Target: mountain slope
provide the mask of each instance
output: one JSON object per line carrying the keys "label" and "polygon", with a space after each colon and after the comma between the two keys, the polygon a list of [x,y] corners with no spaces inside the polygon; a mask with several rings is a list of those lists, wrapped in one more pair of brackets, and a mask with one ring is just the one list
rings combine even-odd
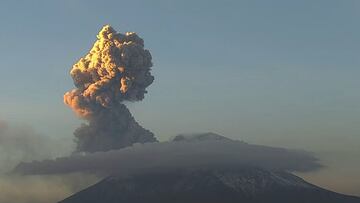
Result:
{"label": "mountain slope", "polygon": [[228,138],[218,134],[210,132],[206,133],[190,134],[180,134],[171,139],[170,141],[186,141],[190,142],[197,141],[214,140],[232,140]]}
{"label": "mountain slope", "polygon": [[240,202],[245,203],[320,203],[360,203],[360,198],[348,196],[326,190],[313,185],[292,174],[285,172],[270,171],[257,168],[242,168],[235,170],[186,170],[163,173],[159,173],[143,174],[130,177],[109,177],[90,187],[60,202],[61,203],[146,203],[236,203]]}

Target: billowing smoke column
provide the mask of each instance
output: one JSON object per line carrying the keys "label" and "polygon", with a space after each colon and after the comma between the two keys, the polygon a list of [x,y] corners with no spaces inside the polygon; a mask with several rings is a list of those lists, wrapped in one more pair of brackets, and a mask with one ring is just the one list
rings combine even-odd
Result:
{"label": "billowing smoke column", "polygon": [[155,142],[157,141],[153,134],[139,125],[134,119],[128,109],[123,103],[125,101],[138,101],[143,99],[147,87],[153,82],[154,78],[150,72],[152,65],[150,52],[144,48],[144,42],[136,33],[128,32],[125,34],[118,33],[109,25],[105,25],[97,36],[97,40],[88,54],[73,65],[70,73],[77,88],[64,94],[64,102],[75,111],[77,115],[88,121],[88,124],[84,124],[74,132],[77,143],[77,151],[89,152],[102,151],[117,149],[131,145],[135,143]]}

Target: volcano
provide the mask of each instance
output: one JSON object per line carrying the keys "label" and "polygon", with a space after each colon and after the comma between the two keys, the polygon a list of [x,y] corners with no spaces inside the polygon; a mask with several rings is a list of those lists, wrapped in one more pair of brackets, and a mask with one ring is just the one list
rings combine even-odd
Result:
{"label": "volcano", "polygon": [[75,194],[58,203],[146,203],[240,203],[326,203],[360,203],[360,198],[341,194],[330,191],[311,184],[296,176],[290,173],[282,171],[272,171],[259,168],[246,167],[237,169],[221,169],[213,170],[203,169],[174,171],[163,173],[154,173],[137,175],[128,177],[121,177],[111,176],[86,189]]}

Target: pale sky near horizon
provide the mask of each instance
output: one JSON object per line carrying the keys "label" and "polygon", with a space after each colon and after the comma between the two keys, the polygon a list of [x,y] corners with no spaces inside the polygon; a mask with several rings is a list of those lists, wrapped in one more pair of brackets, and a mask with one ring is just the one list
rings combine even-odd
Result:
{"label": "pale sky near horizon", "polygon": [[[163,140],[180,133],[212,131],[232,138],[239,139],[252,143],[303,149],[314,151],[330,163],[337,163],[327,157],[341,157],[345,168],[360,169],[360,93],[358,89],[360,85],[360,22],[360,1],[313,0],[295,1],[282,0],[264,1],[245,0],[241,1],[159,1],[87,1],[83,0],[49,1],[8,1],[0,2],[0,59],[0,118],[9,122],[29,125],[41,134],[72,139],[72,132],[82,123],[62,101],[63,93],[74,87],[69,72],[71,66],[91,48],[97,33],[104,24],[111,24],[118,32],[135,31],[145,40],[145,46],[152,53],[154,66],[152,71],[155,79],[143,101],[128,104],[136,120]],[[351,186],[344,186],[338,190],[359,194],[360,190],[350,189],[360,185],[357,181]],[[340,169],[328,175],[338,174],[340,178],[347,178],[348,170]],[[336,188],[335,184],[326,183],[329,188]],[[316,179],[321,183],[327,182],[321,178]]]}

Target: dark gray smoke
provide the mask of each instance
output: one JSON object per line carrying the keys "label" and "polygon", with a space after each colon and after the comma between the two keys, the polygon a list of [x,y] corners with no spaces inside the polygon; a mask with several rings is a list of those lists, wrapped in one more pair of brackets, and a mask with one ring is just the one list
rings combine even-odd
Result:
{"label": "dark gray smoke", "polygon": [[146,88],[153,82],[154,78],[150,72],[152,65],[150,52],[144,48],[144,43],[142,39],[133,32],[128,32],[124,34],[118,33],[111,26],[105,25],[97,36],[97,40],[87,55],[74,64],[70,73],[77,88],[64,94],[64,102],[76,112],[78,116],[88,121],[88,124],[84,124],[74,132],[77,142],[77,151],[91,152],[100,151],[105,151],[129,146],[134,143],[156,142],[156,139],[152,133],[139,125],[132,116],[128,109],[123,103],[125,101],[138,101],[143,99],[146,92]]}

